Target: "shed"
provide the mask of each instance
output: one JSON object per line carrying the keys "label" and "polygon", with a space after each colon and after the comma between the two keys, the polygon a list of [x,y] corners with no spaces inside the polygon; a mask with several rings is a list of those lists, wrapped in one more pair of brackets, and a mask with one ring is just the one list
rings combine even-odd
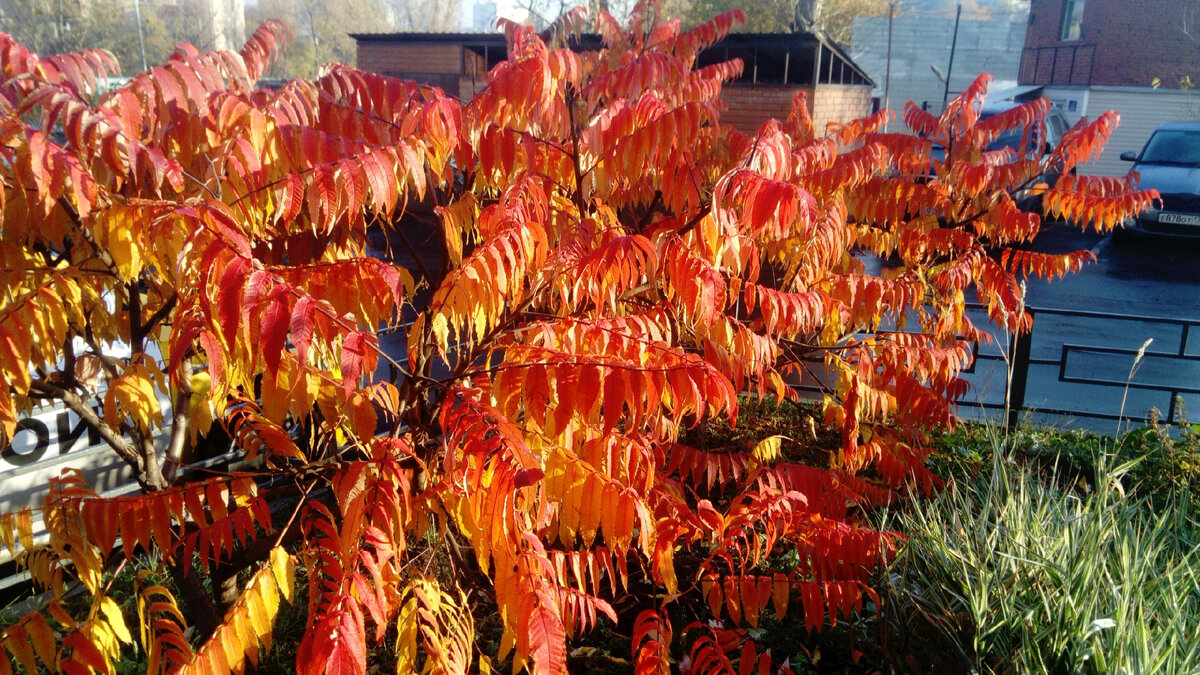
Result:
{"label": "shed", "polygon": [[[836,43],[819,33],[733,33],[700,54],[699,67],[741,57],[745,66],[740,79],[726,84],[722,95],[727,107],[721,121],[752,134],[765,119],[786,117],[796,93],[805,92],[812,117],[819,129],[829,122],[845,122],[872,113],[872,80]],[[486,73],[508,56],[504,35],[497,33],[359,33],[350,35],[357,43],[357,67],[362,69],[441,87],[448,94],[467,101],[483,86]],[[569,47],[581,51],[600,49],[600,36],[585,33],[569,41]]]}

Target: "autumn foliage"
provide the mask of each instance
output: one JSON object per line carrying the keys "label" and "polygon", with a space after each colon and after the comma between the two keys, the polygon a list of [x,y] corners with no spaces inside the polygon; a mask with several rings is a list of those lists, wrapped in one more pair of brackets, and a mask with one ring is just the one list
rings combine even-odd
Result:
{"label": "autumn foliage", "polygon": [[[169,61],[108,92],[97,85],[116,66],[102,50],[39,58],[0,33],[0,280],[0,437],[39,400],[57,399],[91,423],[136,472],[143,494],[102,499],[75,473],[56,478],[41,508],[2,516],[0,537],[48,600],[0,635],[0,674],[13,663],[68,672],[110,672],[119,654],[137,642],[153,671],[242,672],[269,648],[281,603],[306,602],[307,627],[295,661],[300,673],[362,673],[379,644],[399,671],[464,672],[502,666],[548,673],[567,670],[569,643],[606,621],[622,624],[638,672],[663,672],[685,654],[696,672],[769,672],[782,664],[753,638],[761,616],[799,613],[812,632],[855,614],[874,593],[866,581],[899,536],[861,525],[861,511],[937,482],[925,467],[928,429],[952,426],[975,342],[989,338],[965,310],[975,294],[1004,330],[1028,330],[1021,279],[1060,277],[1090,260],[1088,251],[1056,256],[1028,251],[1043,218],[1016,208],[1014,190],[1041,189],[1047,213],[1108,230],[1154,198],[1128,182],[1077,177],[1069,169],[1097,153],[1117,122],[1114,113],[1075,126],[1049,157],[985,150],[1005,130],[1042,128],[1049,103],[1039,100],[979,122],[989,78],[982,76],[938,118],[910,106],[901,115],[914,134],[884,131],[891,113],[815,130],[800,96],[787,120],[766,122],[752,138],[720,124],[722,83],[740,73],[740,61],[695,69],[696,57],[741,19],[735,11],[685,33],[649,2],[625,26],[601,14],[602,49],[579,53],[509,25],[509,54],[474,100],[459,103],[436,89],[330,64],[319,79],[256,90],[255,83],[288,39],[282,24],[264,24],[240,53],[177,51]],[[795,399],[798,382],[822,386],[824,423],[841,434],[840,448],[821,463],[796,463],[805,432],[729,448],[688,446],[687,430],[715,419],[737,420],[739,401]],[[146,576],[132,628],[108,590],[116,565],[147,553],[180,584],[206,576],[233,595],[182,597]],[[422,214],[430,215],[443,265],[398,266],[367,247],[369,229],[403,243]],[[181,475],[182,454],[221,426],[251,469]],[[486,649],[475,628],[488,613],[503,621],[498,650]],[[221,613],[215,624],[190,631],[204,602]],[[678,626],[680,606],[716,621]],[[868,273],[862,253],[888,261],[882,272]],[[1049,167],[1064,175],[1055,186],[1035,185]],[[87,602],[63,599],[77,581]]]}

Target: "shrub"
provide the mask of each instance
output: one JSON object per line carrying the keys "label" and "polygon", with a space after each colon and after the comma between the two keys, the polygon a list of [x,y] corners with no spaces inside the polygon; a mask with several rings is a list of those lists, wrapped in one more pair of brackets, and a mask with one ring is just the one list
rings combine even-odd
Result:
{"label": "shrub", "polygon": [[[366,671],[369,647],[397,634],[395,667],[460,672],[510,659],[514,670],[565,671],[568,640],[606,619],[630,628],[638,669],[663,671],[683,651],[703,670],[772,661],[750,634],[765,611],[799,613],[813,632],[860,607],[870,573],[895,536],[861,524],[858,513],[912,480],[930,489],[928,427],[952,425],[973,341],[986,336],[964,314],[965,295],[974,284],[994,321],[1011,330],[1028,329],[1018,279],[1031,274],[1052,279],[1090,260],[1088,251],[1049,256],[1024,249],[1042,220],[1017,210],[1010,195],[1055,164],[1065,177],[1043,195],[1048,212],[1107,229],[1154,199],[1127,182],[1076,177],[1068,169],[1096,153],[1117,122],[1113,113],[1072,129],[1048,158],[983,151],[999,133],[1042,126],[1049,103],[1039,100],[979,122],[989,79],[983,75],[938,118],[908,105],[903,118],[919,135],[881,132],[891,112],[817,131],[800,96],[787,120],[766,122],[753,138],[719,125],[721,83],[740,72],[740,61],[695,68],[697,55],[742,18],[733,11],[685,33],[652,2],[638,6],[626,27],[601,12],[602,50],[577,54],[510,24],[509,55],[474,99],[463,104],[435,89],[331,64],[317,81],[294,80],[271,92],[252,87],[287,38],[282,25],[263,25],[240,53],[179,51],[170,60],[101,97],[94,82],[115,66],[102,50],[40,58],[0,35],[0,176],[3,180],[0,430],[10,438],[18,415],[42,398],[58,399],[93,427],[134,470],[146,494],[100,499],[76,472],[55,479],[40,511],[49,539],[34,542],[31,511],[0,517],[0,536],[49,600],[5,632],[0,659],[64,670],[107,670],[125,643],[137,639],[156,669],[243,670],[269,645],[280,602],[293,598],[296,567],[307,584],[306,630],[295,660],[302,673]],[[792,400],[792,384],[815,369],[825,384],[822,420],[841,440],[818,467],[796,463],[778,433],[738,447],[701,449],[679,443],[681,430],[721,416],[736,425],[739,395]],[[181,595],[144,587],[138,630],[131,630],[109,594],[110,560],[157,548]],[[366,255],[368,225],[406,242],[411,203],[433,211],[443,269],[403,268]],[[182,483],[172,479],[184,449],[218,421],[255,468]],[[702,605],[723,625],[671,626],[671,610]],[[87,610],[71,614],[61,601],[70,580],[88,597]],[[859,250],[898,261],[886,274],[867,274]],[[500,632],[494,651],[475,636],[487,616]],[[786,574],[763,564],[781,551],[798,561]],[[381,326],[403,343],[391,353],[378,345]],[[369,379],[381,361],[397,376],[386,382]],[[929,159],[934,140],[949,150],[944,160]],[[910,333],[880,330],[907,317]]]}
{"label": "shrub", "polygon": [[[900,512],[894,524],[909,536],[892,569],[889,597],[903,633],[939,636],[945,654],[958,654],[953,670],[1020,673],[1193,672],[1200,668],[1200,613],[1197,602],[1200,577],[1200,522],[1190,488],[1158,496],[1157,506],[1136,482],[1130,491],[1122,486],[1135,461],[1116,466],[1102,451],[1093,458],[1094,473],[1085,486],[1059,481],[1026,456],[996,443],[986,459],[987,470],[974,477],[964,476],[935,500],[916,502]],[[1061,444],[1068,445],[1072,437],[1064,434]]]}

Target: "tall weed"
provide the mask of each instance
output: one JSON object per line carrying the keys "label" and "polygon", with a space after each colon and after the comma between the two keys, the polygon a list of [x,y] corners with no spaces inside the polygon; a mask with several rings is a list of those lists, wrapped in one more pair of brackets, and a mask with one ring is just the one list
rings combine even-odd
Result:
{"label": "tall weed", "polygon": [[1014,673],[1200,673],[1200,531],[1193,495],[1188,487],[1150,502],[1147,496],[1127,492],[1121,480],[1138,460],[1115,466],[1103,453],[1094,460],[1095,478],[1086,489],[1045,478],[1033,465],[1015,461],[1003,437],[994,436],[990,469],[960,480],[934,500],[915,499],[896,525],[910,537],[890,573],[893,616],[909,622],[908,629],[932,631],[959,653],[964,671]]}

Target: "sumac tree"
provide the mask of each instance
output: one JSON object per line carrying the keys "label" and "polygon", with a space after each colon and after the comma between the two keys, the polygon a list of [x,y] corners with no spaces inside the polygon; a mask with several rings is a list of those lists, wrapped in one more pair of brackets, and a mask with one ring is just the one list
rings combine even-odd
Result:
{"label": "sumac tree", "polygon": [[[435,89],[331,64],[317,81],[294,80],[273,91],[253,88],[288,36],[280,24],[263,25],[240,53],[177,51],[169,61],[104,94],[96,85],[115,65],[102,50],[41,58],[0,34],[0,258],[0,430],[10,439],[18,416],[46,398],[76,410],[136,472],[142,494],[102,499],[74,472],[55,479],[41,508],[0,518],[0,536],[47,600],[1,634],[0,667],[108,672],[127,643],[138,642],[154,671],[240,672],[269,647],[280,602],[307,598],[307,626],[295,660],[300,672],[365,672],[373,645],[391,642],[399,670],[462,672],[507,661],[514,670],[566,671],[569,641],[605,620],[628,622],[639,671],[665,672],[673,653],[703,672],[771,667],[772,658],[748,633],[765,613],[799,612],[814,632],[861,607],[868,575],[897,539],[859,523],[861,509],[892,499],[909,481],[929,487],[927,430],[953,424],[973,341],[988,339],[964,309],[973,290],[1004,330],[1028,330],[1020,279],[1056,277],[1078,268],[1091,254],[1048,255],[1027,250],[1043,219],[1015,208],[1013,190],[1042,189],[1047,212],[1107,230],[1151,200],[1127,181],[1078,177],[1070,169],[1098,152],[1117,121],[1113,113],[1074,127],[1048,158],[985,150],[990,140],[1012,129],[1039,130],[1048,108],[1043,99],[980,122],[988,78],[982,76],[938,118],[909,106],[902,117],[915,134],[881,132],[890,113],[816,130],[800,97],[787,120],[766,122],[752,138],[720,125],[722,82],[738,75],[740,61],[696,69],[696,56],[740,20],[735,11],[684,33],[649,2],[624,26],[601,13],[602,49],[578,54],[508,25],[509,54],[474,100],[459,103]],[[795,399],[794,384],[815,374],[824,387],[823,420],[841,435],[840,449],[815,466],[793,462],[792,441],[766,437],[747,447],[688,447],[684,430],[716,418],[736,421],[740,398]],[[176,593],[143,574],[134,630],[109,592],[114,566],[149,551],[185,590],[207,575],[226,594]],[[179,478],[180,453],[216,421],[257,469]],[[368,254],[368,230],[405,242],[415,210],[430,215],[443,263],[405,268]],[[504,631],[493,654],[474,635],[482,613],[499,615]],[[673,606],[706,607],[717,624],[671,625]],[[860,252],[889,260],[884,272],[868,274]],[[1050,165],[1064,176],[1055,186],[1032,186]],[[224,615],[192,632],[206,602]],[[381,350],[381,330],[401,344]],[[71,583],[86,600],[65,601]],[[48,536],[33,539],[38,515]]]}

